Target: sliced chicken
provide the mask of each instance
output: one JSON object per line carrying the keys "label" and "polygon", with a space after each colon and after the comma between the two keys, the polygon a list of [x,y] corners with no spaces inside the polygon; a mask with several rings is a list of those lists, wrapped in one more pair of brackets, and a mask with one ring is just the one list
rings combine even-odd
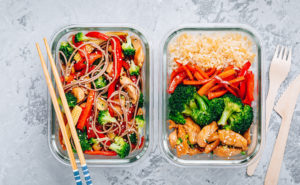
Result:
{"label": "sliced chicken", "polygon": [[247,150],[247,140],[241,135],[233,131],[229,130],[219,130],[218,132],[220,140],[223,144],[233,146],[242,148],[244,151]]}
{"label": "sliced chicken", "polygon": [[247,144],[250,145],[251,143],[251,139],[250,128],[244,133],[243,137],[247,140]]}
{"label": "sliced chicken", "polygon": [[206,145],[204,152],[205,153],[209,153],[215,149],[219,144],[220,143],[220,139],[218,139],[213,142],[213,143]]}
{"label": "sliced chicken", "polygon": [[214,154],[220,157],[229,157],[237,155],[241,153],[242,151],[241,149],[231,148],[230,148],[227,146],[219,146],[217,147],[213,150],[213,152]]}
{"label": "sliced chicken", "polygon": [[202,129],[197,136],[197,142],[200,147],[205,147],[207,144],[207,140],[218,128],[217,123],[215,122],[210,123],[212,124],[207,125],[204,127]]}
{"label": "sliced chicken", "polygon": [[170,125],[169,126],[170,131],[171,129],[176,128],[174,129],[178,128],[178,126],[174,121],[170,120],[169,121]]}
{"label": "sliced chicken", "polygon": [[183,126],[186,131],[188,135],[188,138],[191,144],[196,144],[197,142],[197,135],[199,134],[200,130],[200,126],[195,123],[194,122],[191,118],[185,118],[186,122]]}
{"label": "sliced chicken", "polygon": [[139,66],[141,68],[142,68],[145,58],[142,44],[140,40],[140,39],[137,38],[133,36],[131,38],[133,46],[134,47],[136,51],[135,52],[134,60],[135,64]]}
{"label": "sliced chicken", "polygon": [[219,137],[218,132],[215,132],[212,134],[211,135],[207,140],[209,143],[217,140],[218,138],[219,140]]}
{"label": "sliced chicken", "polygon": [[188,154],[192,156],[192,155],[204,153],[197,148],[190,148]]}
{"label": "sliced chicken", "polygon": [[169,142],[172,148],[175,148],[177,140],[177,130],[175,130],[169,134]]}
{"label": "sliced chicken", "polygon": [[114,110],[116,113],[123,114],[123,113],[122,109],[120,105],[122,105],[124,108],[126,101],[125,103],[125,98],[123,97],[122,96],[120,100],[119,98],[117,99],[112,100],[117,103],[112,103],[112,105],[113,105],[115,110]]}
{"label": "sliced chicken", "polygon": [[133,85],[126,85],[129,84],[133,84],[132,80],[129,78],[125,76],[121,76],[120,79],[120,81],[121,85],[125,85],[124,88],[127,92],[130,98],[131,98],[131,102],[134,104],[136,104],[138,97],[138,95],[136,89]]}
{"label": "sliced chicken", "polygon": [[180,144],[176,145],[177,156],[180,157],[183,155],[185,155],[189,153],[189,149],[190,149],[188,144],[187,142],[185,129],[184,129],[183,125],[178,125],[178,141],[179,139],[181,140]]}

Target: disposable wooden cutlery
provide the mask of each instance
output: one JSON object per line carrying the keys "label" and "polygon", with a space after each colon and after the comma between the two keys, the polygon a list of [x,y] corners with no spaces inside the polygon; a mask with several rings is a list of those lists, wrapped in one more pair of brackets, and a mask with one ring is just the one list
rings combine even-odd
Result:
{"label": "disposable wooden cutlery", "polygon": [[282,118],[282,120],[279,132],[276,141],[268,169],[265,179],[265,185],[275,185],[278,183],[278,179],[280,172],[282,161],[284,156],[285,148],[287,140],[291,122],[298,95],[299,95],[300,89],[300,74],[294,81],[290,83],[289,87],[287,89],[280,98],[276,106],[275,105],[275,110]]}
{"label": "disposable wooden cutlery", "polygon": [[[44,38],[45,45],[55,80],[57,87],[67,118],[71,133],[80,162],[85,179],[86,185],[92,185],[92,180],[90,176],[89,172],[79,140],[73,121],[71,113],[67,103],[66,97],[64,92],[55,63],[48,44],[47,40]],[[72,150],[65,126],[57,99],[56,95],[50,76],[39,46],[40,45],[36,44],[39,55],[46,80],[49,90],[49,91],[53,104],[59,123],[60,128],[61,128],[64,141],[66,145],[68,156],[69,154],[70,161],[73,171],[76,183],[76,184],[81,185],[82,183],[80,176]]]}
{"label": "disposable wooden cutlery", "polygon": [[[266,132],[268,129],[269,123],[274,104],[275,98],[277,94],[279,88],[281,84],[286,78],[290,69],[291,61],[291,56],[292,54],[291,49],[281,46],[277,45],[276,50],[271,63],[269,74],[269,82],[270,80],[268,93],[266,101]],[[252,176],[260,160],[260,157],[258,160],[248,166],[247,171],[248,176]]]}

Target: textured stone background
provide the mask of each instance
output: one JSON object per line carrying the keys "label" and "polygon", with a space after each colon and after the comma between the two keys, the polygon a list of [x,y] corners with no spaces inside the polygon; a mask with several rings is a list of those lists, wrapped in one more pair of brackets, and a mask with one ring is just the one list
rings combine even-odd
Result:
{"label": "textured stone background", "polygon": [[[147,30],[151,37],[155,54],[155,67],[159,64],[158,48],[161,38],[170,29],[184,23],[243,23],[248,24],[257,29],[262,39],[265,57],[263,65],[268,68],[275,46],[279,44],[292,46],[294,51],[291,72],[281,87],[280,93],[287,85],[300,71],[298,62],[300,58],[299,50],[300,6],[300,1],[294,0],[264,0],[259,1],[233,0],[214,1],[210,0],[187,0],[179,1],[163,0],[142,1],[134,0],[120,1],[89,1],[85,2],[77,0],[60,1],[18,0],[0,0],[0,39],[1,43],[0,58],[1,63],[0,98],[0,185],[7,185],[59,185],[74,184],[73,177],[69,167],[61,164],[50,153],[47,140],[47,89],[40,65],[34,42],[39,41],[42,45],[42,37],[50,38],[53,32],[60,26],[73,23],[133,23]],[[162,156],[158,147],[154,148],[150,155],[143,163],[131,168],[114,168],[108,169],[94,168],[90,169],[95,184],[186,184],[231,184],[263,184],[264,177],[277,133],[279,128],[280,118],[274,113],[271,119],[271,127],[267,137],[266,147],[260,164],[254,176],[249,178],[245,173],[245,168],[225,169],[217,169],[197,168],[189,169],[176,167],[166,161]],[[300,120],[300,106],[296,106],[294,117],[279,180],[280,185],[300,184],[300,156],[299,136],[300,128],[297,124]],[[156,118],[155,125],[157,129],[158,123]],[[157,106],[157,98],[154,105]],[[158,80],[157,75],[154,80]]]}

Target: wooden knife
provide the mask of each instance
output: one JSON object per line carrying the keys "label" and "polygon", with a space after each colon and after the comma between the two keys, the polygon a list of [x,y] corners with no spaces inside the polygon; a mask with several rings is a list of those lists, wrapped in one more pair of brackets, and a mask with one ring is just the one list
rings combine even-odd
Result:
{"label": "wooden knife", "polygon": [[274,109],[282,118],[282,120],[279,132],[276,141],[271,158],[268,169],[265,179],[265,185],[274,185],[278,184],[278,178],[279,178],[282,161],[284,156],[285,148],[292,119],[296,103],[300,90],[300,75],[298,75],[296,79],[292,82],[290,83],[288,87],[280,98],[276,105]]}

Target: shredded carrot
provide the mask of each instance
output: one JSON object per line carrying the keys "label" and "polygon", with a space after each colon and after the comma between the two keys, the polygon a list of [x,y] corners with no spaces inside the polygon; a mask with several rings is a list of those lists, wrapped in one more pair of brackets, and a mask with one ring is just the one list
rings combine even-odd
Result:
{"label": "shredded carrot", "polygon": [[190,65],[189,64],[185,66],[192,72],[195,73],[196,71],[196,69]]}
{"label": "shredded carrot", "polygon": [[235,74],[237,72],[233,69],[229,69],[231,70],[224,71],[218,75],[219,77],[223,79]]}
{"label": "shredded carrot", "polygon": [[210,77],[199,67],[200,66],[195,65],[194,64],[195,69],[206,79]]}
{"label": "shredded carrot", "polygon": [[232,80],[228,81],[231,85],[232,84],[243,81],[244,79],[245,81],[245,77],[243,76],[239,76],[241,77],[238,77]]}
{"label": "shredded carrot", "polygon": [[220,90],[222,91],[210,92],[208,94],[208,98],[209,100],[220,97],[221,96],[222,96],[227,93],[227,90]]}
{"label": "shredded carrot", "polygon": [[197,81],[195,80],[183,80],[183,84],[186,85],[201,85],[205,84],[211,80],[212,79],[205,79]]}
{"label": "shredded carrot", "polygon": [[223,70],[226,71],[234,68],[234,66],[232,65],[230,65]]}
{"label": "shredded carrot", "polygon": [[204,85],[198,90],[198,94],[202,96],[203,95],[207,95],[208,92],[210,88],[211,88],[216,84],[217,80],[214,79],[210,81]]}
{"label": "shredded carrot", "polygon": [[198,80],[203,80],[204,79],[198,71],[197,70],[194,74],[195,78]]}
{"label": "shredded carrot", "polygon": [[225,87],[232,95],[233,93],[233,95],[238,97],[238,95],[235,90],[230,87],[231,86],[225,85]]}
{"label": "shredded carrot", "polygon": [[217,84],[217,85],[213,87],[210,89],[209,88],[209,92],[212,92],[217,90],[225,86],[222,84]]}
{"label": "shredded carrot", "polygon": [[183,67],[187,74],[190,79],[190,80],[194,80],[194,78],[191,72],[188,68],[187,65],[183,65],[182,67]]}

